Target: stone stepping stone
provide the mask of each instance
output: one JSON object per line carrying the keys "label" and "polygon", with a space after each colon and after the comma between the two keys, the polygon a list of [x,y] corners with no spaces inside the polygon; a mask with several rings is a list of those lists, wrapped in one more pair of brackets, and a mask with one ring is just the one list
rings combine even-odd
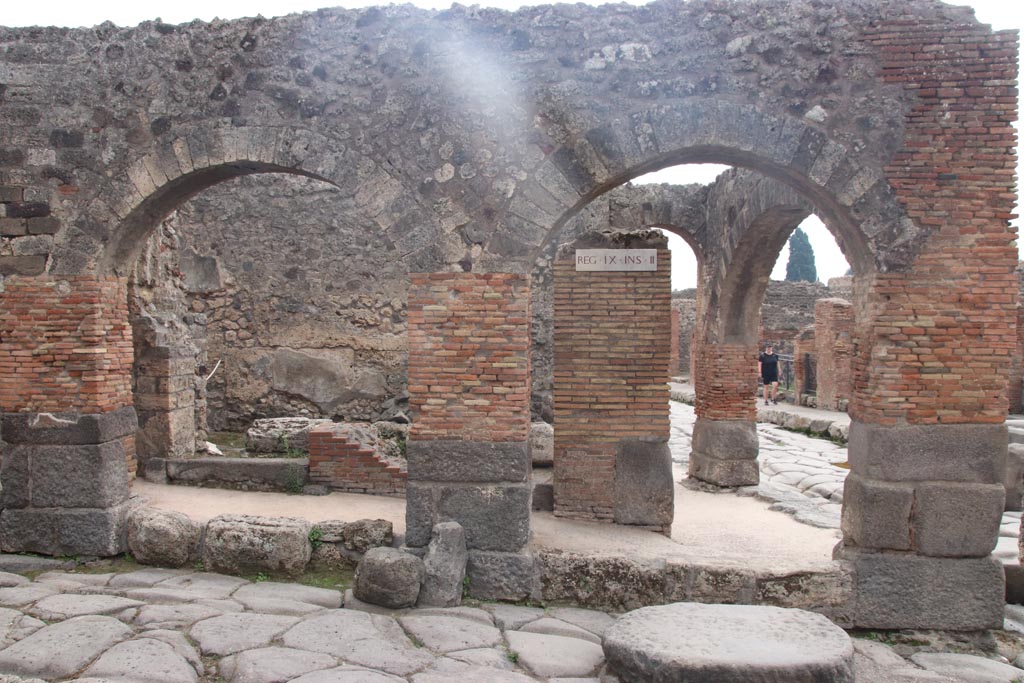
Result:
{"label": "stone stepping stone", "polygon": [[28,613],[46,621],[58,621],[85,615],[110,615],[119,613],[130,608],[142,606],[144,603],[126,598],[108,595],[57,594],[44,598],[27,610]]}
{"label": "stone stepping stone", "polygon": [[609,667],[625,683],[638,683],[651,680],[652,671],[665,680],[684,680],[688,683],[714,683],[749,680],[761,683],[854,683],[853,646],[847,634],[823,616],[802,610],[760,606],[676,603],[638,609],[623,616],[605,632],[604,645]]}
{"label": "stone stepping stone", "polygon": [[530,622],[545,616],[544,609],[496,603],[484,605],[484,609],[490,612],[493,616],[495,625],[503,630],[516,630]]}
{"label": "stone stepping stone", "polygon": [[154,585],[154,588],[167,589],[183,589],[195,599],[205,598],[220,599],[229,597],[240,587],[250,582],[237,577],[205,572],[187,574],[173,577]]}
{"label": "stone stepping stone", "polygon": [[0,606],[5,607],[21,607],[33,603],[58,592],[55,588],[40,584],[30,583],[12,587],[0,588]]}
{"label": "stone stepping stone", "polygon": [[553,608],[549,613],[551,617],[576,625],[602,637],[608,627],[614,623],[615,618],[604,612],[586,609],[571,608]]}
{"label": "stone stepping stone", "polygon": [[114,646],[108,650],[84,672],[84,676],[117,683],[196,683],[198,676],[193,666],[170,645],[157,639],[144,638],[136,640],[126,641]]}
{"label": "stone stepping stone", "polygon": [[544,678],[589,676],[596,672],[604,662],[604,654],[600,645],[585,640],[560,636],[518,631],[507,631],[505,635],[509,649],[513,653],[519,664],[533,674]]}
{"label": "stone stepping stone", "polygon": [[0,671],[25,676],[36,676],[48,679],[60,679],[69,677],[114,645],[132,636],[132,630],[115,618],[103,616],[82,616],[45,627],[8,647],[0,653]]}
{"label": "stone stepping stone", "polygon": [[183,604],[181,605],[146,605],[140,608],[133,621],[138,627],[156,629],[177,629],[186,628],[199,621],[222,615],[222,611],[209,606],[197,604]]}
{"label": "stone stepping stone", "polygon": [[29,579],[20,575],[12,573],[0,571],[0,588],[5,588],[23,585],[30,583]]}
{"label": "stone stepping stone", "polygon": [[495,627],[473,620],[447,616],[411,614],[399,618],[399,622],[413,640],[422,644],[431,651],[445,653],[454,651],[493,646],[501,641],[501,632]]}
{"label": "stone stepping stone", "polygon": [[0,650],[14,643],[23,639],[46,625],[43,621],[27,616],[16,610],[0,608]]}
{"label": "stone stepping stone", "polygon": [[380,670],[399,676],[405,676],[433,664],[436,658],[428,652],[414,647],[393,618],[356,611],[342,609],[308,618],[285,632],[281,638],[284,646],[332,655],[352,664]]}
{"label": "stone stepping stone", "polygon": [[381,672],[357,667],[345,666],[333,669],[314,672],[292,680],[290,683],[406,683],[406,679]]}
{"label": "stone stepping stone", "polygon": [[232,598],[246,604],[245,600],[252,600],[256,599],[290,601],[312,604],[324,608],[341,608],[343,595],[339,591],[298,584],[294,584],[274,582],[261,582],[244,585],[235,591]]}
{"label": "stone stepping stone", "polygon": [[203,654],[228,655],[241,651],[265,646],[299,621],[296,617],[245,613],[223,615],[200,621],[191,627],[190,636],[199,646]]}
{"label": "stone stepping stone", "polygon": [[1024,678],[1024,670],[979,656],[949,653],[919,653],[910,657],[912,662],[934,673],[952,678],[960,683],[1015,683]]}
{"label": "stone stepping stone", "polygon": [[544,618],[531,622],[519,630],[524,632],[544,634],[582,639],[600,645],[602,638],[587,630],[562,620],[549,617]]}
{"label": "stone stepping stone", "polygon": [[338,666],[336,658],[325,654],[313,653],[305,650],[277,647],[268,647],[245,651],[225,658],[218,664],[218,671],[223,678],[232,683],[283,683],[308,673]]}

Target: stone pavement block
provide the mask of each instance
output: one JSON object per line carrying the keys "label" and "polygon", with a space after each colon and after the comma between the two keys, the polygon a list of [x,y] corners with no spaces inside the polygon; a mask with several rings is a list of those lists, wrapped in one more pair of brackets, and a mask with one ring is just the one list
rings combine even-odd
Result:
{"label": "stone pavement block", "polygon": [[910,519],[914,501],[914,488],[912,484],[901,484],[867,479],[851,473],[846,479],[841,523],[844,536],[852,543],[864,548],[907,550],[911,548],[911,530]]}
{"label": "stone pavement block", "polygon": [[116,644],[131,637],[132,630],[113,617],[99,616],[82,616],[45,627],[0,652],[0,671],[27,676],[37,676],[49,679],[57,679],[69,677],[79,671],[87,664]]}
{"label": "stone pavement block", "polygon": [[21,607],[55,594],[59,591],[55,588],[44,584],[31,583],[5,588],[0,588],[0,606],[7,607]]}
{"label": "stone pavement block", "polygon": [[412,638],[433,652],[444,653],[475,648],[492,647],[501,642],[501,632],[493,626],[452,616],[421,615],[414,612],[398,618],[399,623]]}
{"label": "stone pavement block", "polygon": [[226,598],[239,588],[250,583],[244,579],[234,576],[229,576],[212,572],[192,572],[188,573],[176,573],[153,586],[157,589],[184,590],[193,600],[204,599],[221,599]]}
{"label": "stone pavement block", "polygon": [[30,583],[29,579],[21,575],[5,572],[0,572],[0,588],[12,587],[25,584]]}
{"label": "stone pavement block", "polygon": [[332,669],[319,671],[307,674],[294,679],[289,683],[406,683],[406,679],[390,675],[385,673],[354,666],[343,666]]}
{"label": "stone pavement block", "polygon": [[412,683],[452,683],[453,680],[457,680],[461,683],[535,683],[535,679],[517,672],[499,670],[490,667],[470,666],[459,670],[457,673],[446,671],[428,671],[411,676]]}
{"label": "stone pavement block", "polygon": [[221,677],[230,683],[278,683],[291,680],[311,672],[337,667],[338,662],[334,657],[305,650],[277,647],[268,647],[245,651],[225,658],[218,663],[218,671]]}
{"label": "stone pavement block", "polygon": [[485,603],[482,607],[493,615],[495,625],[502,630],[516,630],[528,623],[544,616],[544,609],[499,603]]}
{"label": "stone pavement block", "polygon": [[996,543],[1005,500],[1005,488],[1000,484],[962,484],[946,482],[925,482],[917,485],[914,518],[915,542],[918,551],[925,555],[939,557],[984,557],[992,551]]}
{"label": "stone pavement block", "polygon": [[92,595],[60,594],[44,598],[27,610],[28,613],[48,622],[63,620],[78,616],[90,615],[113,615],[121,612],[129,608],[143,606],[142,602],[121,597],[105,595]]}
{"label": "stone pavement block", "polygon": [[531,633],[545,634],[585,640],[600,645],[602,639],[592,632],[556,618],[546,617],[531,622],[521,627],[520,631]]}
{"label": "stone pavement block", "polygon": [[515,631],[505,633],[509,650],[516,655],[519,664],[535,675],[547,678],[558,676],[587,676],[597,671],[604,664],[604,653],[600,645],[584,640],[553,635]]}
{"label": "stone pavement block", "polygon": [[184,629],[199,621],[222,615],[222,611],[209,606],[196,604],[177,604],[175,605],[145,605],[140,608],[133,620],[134,624],[142,628],[173,629]]}
{"label": "stone pavement block", "polygon": [[594,610],[572,607],[558,607],[549,610],[549,616],[575,625],[601,637],[607,628],[616,620],[605,612]]}
{"label": "stone pavement block", "polygon": [[198,645],[203,653],[222,656],[245,650],[266,646],[290,628],[299,622],[299,618],[288,616],[243,613],[239,614],[226,614],[197,622],[190,629],[189,635]]}
{"label": "stone pavement block", "polygon": [[1024,677],[1024,670],[1002,663],[981,657],[971,655],[951,653],[918,653],[911,656],[912,662],[932,672],[949,677],[962,683],[1015,683]]}
{"label": "stone pavement block", "polygon": [[342,603],[342,594],[337,590],[308,586],[300,584],[275,582],[268,581],[243,585],[231,595],[234,599],[239,600],[255,598],[289,600],[311,604],[326,608],[340,608]]}
{"label": "stone pavement block", "polygon": [[144,638],[119,643],[108,650],[84,671],[84,676],[115,681],[144,681],[148,683],[195,683],[198,679],[197,673],[191,664],[170,645],[151,638]]}
{"label": "stone pavement block", "polygon": [[0,608],[0,650],[30,635],[41,628],[47,625],[38,619],[22,614],[19,610]]}

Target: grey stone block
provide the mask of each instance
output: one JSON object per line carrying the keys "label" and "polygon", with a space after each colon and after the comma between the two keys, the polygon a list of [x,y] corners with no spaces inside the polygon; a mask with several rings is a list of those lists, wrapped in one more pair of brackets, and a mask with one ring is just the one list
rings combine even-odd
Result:
{"label": "grey stone block", "polygon": [[533,466],[550,467],[553,463],[554,433],[553,427],[548,423],[541,421],[531,423],[529,442],[530,454]]}
{"label": "grey stone block", "polygon": [[2,417],[4,440],[10,444],[58,445],[74,445],[101,444],[134,434],[138,426],[134,407],[125,407],[110,412],[95,414],[67,413],[4,413]]}
{"label": "grey stone block", "polygon": [[706,460],[752,460],[757,458],[758,450],[758,441],[755,421],[713,420],[698,417],[694,424],[692,440],[692,456],[697,455]]}
{"label": "grey stone block", "polygon": [[406,525],[406,543],[411,546],[422,546],[428,544],[433,526],[441,521],[457,521],[465,530],[469,549],[517,552],[529,541],[531,487],[530,483],[501,485],[495,484],[434,484],[410,481],[407,488]]}
{"label": "grey stone block", "polygon": [[454,522],[441,522],[433,528],[432,537],[423,561],[424,567],[424,576],[417,602],[417,606],[454,607],[461,603],[463,587],[463,580],[466,574],[467,554],[465,534],[461,526]]}
{"label": "grey stone block", "polygon": [[471,597],[482,600],[519,601],[529,599],[540,599],[540,581],[537,564],[532,553],[510,553],[472,550],[468,552],[467,575],[469,579],[468,592]]}
{"label": "grey stone block", "polygon": [[921,554],[938,557],[985,557],[995,548],[1005,500],[1005,487],[1001,484],[973,484],[942,482],[925,482],[917,486],[914,518],[915,546]]}
{"label": "grey stone block", "polygon": [[140,463],[141,475],[147,481],[160,484],[169,484],[169,479],[167,473],[166,460],[162,458],[152,458]]}
{"label": "grey stone block", "polygon": [[525,482],[529,476],[530,458],[528,442],[431,441],[408,441],[407,446],[409,480],[449,482]]}
{"label": "grey stone block", "polygon": [[96,445],[17,445],[6,448],[0,474],[4,487],[1,499],[4,508],[27,507],[107,508],[125,501],[129,494],[126,457],[121,441],[112,441]]}
{"label": "grey stone block", "polygon": [[924,480],[972,482],[990,484],[1004,482],[1007,445],[1007,427],[1002,424],[917,425],[882,426],[852,420],[849,433],[848,456],[852,471],[864,477],[888,481],[920,481]]}
{"label": "grey stone block", "polygon": [[914,485],[877,481],[863,478],[855,474],[849,474],[844,485],[841,528],[848,543],[863,548],[905,550],[911,550],[911,514],[914,503]]}
{"label": "grey stone block", "polygon": [[718,460],[699,455],[692,451],[688,467],[689,476],[711,484],[724,487],[753,486],[759,483],[759,468],[757,460]]}
{"label": "grey stone block", "polygon": [[126,502],[109,508],[44,508],[6,509],[0,512],[0,546],[6,552],[34,552],[47,555],[86,555],[109,556],[121,553],[125,550],[124,533],[125,516],[130,504]]}
{"label": "grey stone block", "polygon": [[424,573],[423,561],[418,557],[394,548],[374,548],[369,550],[360,562],[355,575],[353,592],[355,597],[361,601],[394,609],[410,607],[416,603]]}
{"label": "grey stone block", "polygon": [[1019,511],[1024,509],[1024,444],[1010,443],[1008,447],[1004,483],[1006,492],[1005,511]]}
{"label": "grey stone block", "polygon": [[309,540],[310,523],[303,519],[241,515],[219,515],[208,523],[203,544],[203,559],[207,569],[232,574],[242,574],[266,571],[289,576],[295,576],[301,573],[309,561],[312,552]]}
{"label": "grey stone block", "polygon": [[847,547],[838,549],[837,557],[852,562],[854,569],[854,625],[859,628],[905,629],[979,630],[1000,628],[1003,622],[1004,574],[1001,564],[991,557],[961,559],[927,557],[909,553],[884,552],[870,553]]}
{"label": "grey stone block", "polygon": [[623,439],[617,446],[615,465],[615,478],[613,518],[616,523],[629,525],[662,526],[671,525],[674,515],[674,488],[671,455],[666,439]]}
{"label": "grey stone block", "polygon": [[553,511],[554,507],[554,495],[553,484],[549,483],[534,483],[531,507],[533,511]]}
{"label": "grey stone block", "polygon": [[165,460],[168,479],[172,482],[179,481],[194,484],[215,486],[222,485],[239,485],[244,484],[269,490],[287,491],[305,484],[308,479],[308,458],[251,458],[247,459],[214,457],[183,460]]}
{"label": "grey stone block", "polygon": [[551,552],[541,552],[538,557],[542,587],[542,599],[546,601],[563,601],[584,607],[614,611],[626,611],[653,604],[662,604],[665,600],[668,578],[667,563],[663,560],[646,561],[625,557],[591,556],[573,553]]}
{"label": "grey stone block", "polygon": [[143,564],[167,567],[181,567],[196,555],[201,533],[200,527],[184,514],[178,512],[147,507],[133,509],[127,516],[127,546],[137,561]]}

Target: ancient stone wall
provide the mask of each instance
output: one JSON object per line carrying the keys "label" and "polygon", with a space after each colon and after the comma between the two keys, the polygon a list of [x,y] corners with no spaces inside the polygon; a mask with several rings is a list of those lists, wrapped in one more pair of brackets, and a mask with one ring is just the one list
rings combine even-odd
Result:
{"label": "ancient stone wall", "polygon": [[834,298],[819,299],[815,306],[815,352],[817,385],[816,394],[816,407],[826,410],[845,410],[852,390],[852,336],[854,313],[852,305],[846,300]]}
{"label": "ancient stone wall", "polygon": [[[180,320],[205,322],[205,341],[191,340],[206,353],[205,373],[219,366],[208,383],[208,420],[212,429],[245,429],[255,418],[285,415],[325,416],[348,420],[375,420],[394,416],[406,408],[406,357],[405,314],[408,273],[388,240],[351,204],[330,201],[337,191],[325,183],[278,174],[238,179],[204,192],[181,207],[165,224],[174,237],[173,249],[146,249],[144,259],[156,253],[165,261],[159,266],[162,282],[147,281],[148,289],[160,288],[158,293],[140,291],[138,296],[151,300],[148,308]],[[190,339],[197,331],[183,328],[178,336]]]}

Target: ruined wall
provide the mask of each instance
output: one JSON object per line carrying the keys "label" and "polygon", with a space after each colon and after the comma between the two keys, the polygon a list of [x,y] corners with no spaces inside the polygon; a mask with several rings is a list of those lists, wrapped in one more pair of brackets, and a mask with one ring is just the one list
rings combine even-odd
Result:
{"label": "ruined wall", "polygon": [[[351,204],[330,202],[337,192],[328,185],[307,179],[274,174],[238,179],[206,191],[182,206],[151,241],[145,255],[164,259],[160,270],[149,264],[147,272],[159,272],[163,281],[138,288],[138,299],[149,299],[148,308],[185,321],[204,321],[205,340],[190,340],[206,354],[202,367],[208,373],[221,362],[207,386],[208,420],[211,429],[243,429],[255,418],[284,415],[328,416],[348,420],[375,420],[395,416],[407,406],[405,309],[408,274],[392,247]],[[167,232],[174,235],[173,249],[166,248]],[[178,329],[179,337],[189,337],[189,329]],[[163,249],[153,244],[164,239]]]}

